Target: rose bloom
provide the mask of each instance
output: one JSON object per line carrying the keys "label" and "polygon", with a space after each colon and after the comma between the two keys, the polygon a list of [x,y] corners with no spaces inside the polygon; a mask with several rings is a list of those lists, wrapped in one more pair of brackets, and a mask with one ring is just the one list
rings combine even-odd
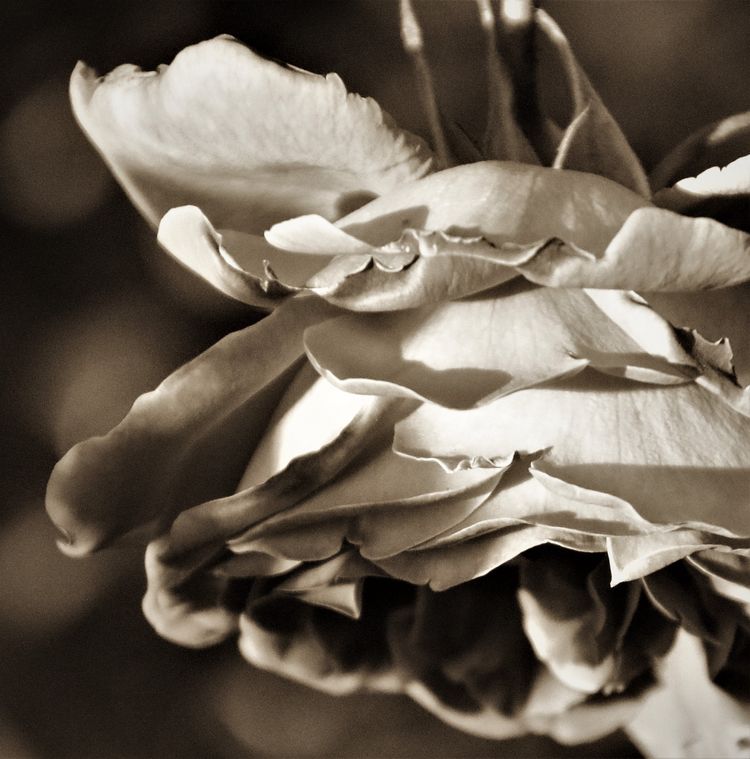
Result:
{"label": "rose bloom", "polygon": [[[365,689],[407,693],[447,722],[478,735],[501,738],[534,731],[564,742],[587,742],[627,724],[636,744],[655,755],[736,755],[747,748],[750,646],[750,396],[743,386],[750,372],[750,238],[746,232],[750,157],[712,169],[712,157],[748,140],[748,116],[710,128],[678,148],[654,173],[654,195],[637,159],[579,67],[562,33],[546,13],[508,2],[500,19],[478,2],[488,52],[487,130],[477,139],[448,124],[436,106],[416,20],[408,3],[401,4],[404,42],[416,59],[433,145],[400,129],[374,101],[348,93],[335,74],[324,78],[263,59],[227,36],[190,47],[156,73],[124,65],[102,79],[80,64],[71,81],[72,104],[80,123],[170,254],[232,298],[274,313],[228,336],[144,395],[111,433],[76,445],[57,466],[49,484],[48,508],[71,555],[83,555],[132,534],[148,537],[144,612],[161,636],[197,648],[235,636],[250,663],[336,694]],[[497,53],[499,38],[526,55],[511,65]],[[547,103],[550,89],[567,96],[563,117]]]}

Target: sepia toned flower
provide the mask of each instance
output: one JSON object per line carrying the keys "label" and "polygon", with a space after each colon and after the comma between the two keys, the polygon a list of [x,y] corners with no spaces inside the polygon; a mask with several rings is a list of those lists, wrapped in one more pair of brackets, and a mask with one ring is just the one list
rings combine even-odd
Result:
{"label": "sepia toned flower", "polygon": [[[79,443],[57,465],[48,488],[48,511],[65,536],[64,551],[79,556],[131,535],[147,537],[145,614],[161,635],[185,646],[207,646],[234,635],[249,662],[335,694],[367,689],[406,693],[452,725],[494,739],[536,731],[568,743],[589,741],[628,724],[638,745],[664,756],[711,748],[735,756],[748,742],[747,673],[750,627],[750,342],[750,237],[747,226],[750,156],[713,169],[711,139],[725,148],[719,124],[680,148],[656,171],[670,187],[650,186],[637,158],[581,70],[559,28],[545,12],[506,1],[497,20],[489,2],[476,3],[487,44],[487,130],[474,137],[447,121],[437,107],[417,19],[404,1],[401,22],[405,46],[415,59],[433,144],[399,129],[374,101],[347,93],[340,80],[281,66],[224,37],[192,46],[156,73],[123,66],[101,79],[79,65],[70,87],[80,123],[170,254],[230,297],[274,312],[256,324],[229,335],[146,394],[108,435]],[[659,744],[648,715],[666,713],[688,691],[682,711],[709,714],[698,735],[675,730],[673,745]],[[675,675],[687,657],[693,680],[681,686]],[[731,138],[750,132],[750,118],[738,117]]]}

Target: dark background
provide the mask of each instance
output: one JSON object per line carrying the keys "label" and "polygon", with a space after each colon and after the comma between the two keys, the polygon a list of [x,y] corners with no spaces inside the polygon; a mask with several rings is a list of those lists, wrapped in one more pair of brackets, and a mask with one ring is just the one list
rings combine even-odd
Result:
{"label": "dark background", "polygon": [[[149,68],[172,59],[183,46],[227,31],[262,52],[316,72],[338,71],[352,90],[375,96],[403,127],[424,133],[407,59],[399,48],[396,3],[389,0],[299,0],[293,1],[122,0],[112,3],[5,0],[0,21],[0,289],[0,493],[0,757],[174,757],[309,756],[396,757],[638,756],[620,735],[585,748],[565,749],[538,737],[498,744],[464,736],[440,724],[403,698],[363,696],[334,700],[248,668],[230,644],[203,652],[186,651],[159,639],[142,618],[139,605],[143,587],[140,549],[119,549],[78,563],[59,554],[42,508],[45,482],[54,461],[74,442],[116,424],[135,397],[228,330],[244,325],[251,316],[169,263],[156,247],[155,236],[129,204],[74,123],[67,102],[67,79],[78,57],[104,72],[125,61]],[[648,168],[683,136],[707,122],[750,107],[750,1],[546,0],[543,4],[564,28],[591,78]],[[445,109],[468,125],[476,125],[483,83],[474,3],[434,0],[418,4]]]}

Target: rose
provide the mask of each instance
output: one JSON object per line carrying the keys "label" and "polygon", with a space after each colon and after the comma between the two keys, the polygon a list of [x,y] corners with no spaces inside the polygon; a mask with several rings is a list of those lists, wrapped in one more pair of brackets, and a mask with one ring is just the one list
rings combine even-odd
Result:
{"label": "rose", "polygon": [[[241,165],[228,165],[234,143],[197,135],[217,156],[163,160],[165,146],[146,137],[126,149],[117,140],[124,121],[154,117],[132,103],[164,101],[164,115],[180,114],[179,65],[157,78],[122,70],[99,87],[73,80],[79,117],[133,197],[154,221],[175,202],[200,202],[226,233],[229,249],[195,206],[169,211],[160,222],[160,238],[173,254],[231,295],[258,305],[288,300],[262,323],[227,337],[142,398],[110,436],[81,443],[60,463],[50,483],[49,509],[77,554],[101,546],[134,529],[149,529],[147,615],[162,635],[188,645],[207,645],[240,630],[240,647],[252,662],[337,692],[363,687],[406,691],[450,722],[496,738],[532,729],[574,742],[601,735],[630,719],[680,628],[703,642],[713,686],[698,667],[698,689],[724,706],[747,650],[747,460],[737,442],[747,437],[747,397],[734,376],[727,347],[668,323],[663,316],[688,313],[693,326],[720,328],[711,308],[738,321],[728,324],[741,371],[747,367],[743,328],[748,237],[714,220],[678,215],[607,179],[568,169],[587,168],[644,192],[643,174],[616,127],[574,64],[557,28],[538,13],[538,52],[554,52],[565,65],[573,96],[573,118],[560,139],[554,168],[484,161],[418,177],[431,171],[428,149],[415,138],[399,135],[370,102],[342,97],[338,84],[278,69],[223,38],[182,54],[193,83],[230,61],[234,78],[218,78],[222,87],[272,82],[304,111],[330,95],[339,128],[358,144],[364,169],[306,132],[290,140],[272,123],[288,167],[263,166],[270,149],[246,145]],[[706,207],[723,193],[722,209],[733,208],[747,185],[747,158],[721,173],[710,172],[657,196],[660,203],[683,211]],[[511,120],[512,103],[492,105],[512,128],[490,127],[479,157],[538,158],[555,132],[527,140],[538,113]],[[169,120],[146,134],[167,136],[173,152],[188,140]],[[372,191],[383,195],[331,224],[346,206]],[[274,263],[253,276],[252,260],[230,242]],[[300,211],[308,214],[273,226],[265,239],[249,235]],[[635,723],[638,739],[647,744],[653,733]],[[324,165],[300,169],[300,154]],[[496,59],[494,77],[508,79]]]}

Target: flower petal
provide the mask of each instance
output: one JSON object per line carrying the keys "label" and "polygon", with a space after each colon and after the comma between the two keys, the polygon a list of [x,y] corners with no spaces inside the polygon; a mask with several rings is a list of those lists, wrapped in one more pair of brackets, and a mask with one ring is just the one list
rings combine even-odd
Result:
{"label": "flower petal", "polygon": [[741,194],[750,192],[750,155],[738,159],[722,167],[714,166],[705,170],[695,177],[687,177],[682,179],[675,184],[673,189],[678,189],[696,196]]}
{"label": "flower petal", "polygon": [[257,234],[278,220],[307,212],[335,219],[369,198],[430,171],[432,164],[430,149],[419,138],[398,129],[373,100],[348,93],[337,75],[318,76],[262,58],[226,35],[184,49],[170,65],[149,73],[125,64],[102,78],[80,63],[71,78],[71,98],[77,119],[137,206],[154,226],[171,207],[192,204],[200,206],[217,226]]}
{"label": "flower petal", "polygon": [[[643,207],[643,201],[603,179],[588,175],[498,162],[487,162],[446,170],[376,200],[339,222],[350,235],[378,246],[386,256],[389,242],[400,239],[404,227],[442,230],[442,235],[407,232],[392,249],[398,252],[414,251],[420,255],[411,265],[379,272],[380,279],[396,278],[396,288],[407,293],[408,299],[385,308],[409,307],[445,296],[462,297],[482,288],[471,258],[496,264],[506,280],[511,267],[532,281],[547,286],[661,291],[692,290],[731,286],[750,279],[750,235],[710,219],[684,217],[667,210]],[[349,298],[358,310],[379,309],[366,301],[380,302],[371,289],[383,282],[356,282],[374,270],[367,255],[354,256],[357,264],[338,276],[339,281],[349,280]],[[426,288],[418,265],[424,257],[450,257],[451,265]],[[338,297],[338,293],[320,287],[322,297]],[[461,284],[457,290],[447,273],[451,272]],[[717,251],[717,256],[707,256],[706,250]],[[498,283],[490,277],[487,287]],[[481,272],[492,274],[492,267]]]}
{"label": "flower petal", "polygon": [[[238,263],[237,258],[224,247],[222,235],[217,232],[202,212],[196,206],[184,206],[169,210],[159,223],[158,240],[167,252],[188,268],[225,294],[250,305],[262,308],[273,308],[294,290],[271,279],[263,272],[262,261],[273,260],[274,249],[260,236],[245,235],[242,256],[243,266]],[[294,259],[293,254],[281,254]]]}
{"label": "flower petal", "polygon": [[537,39],[537,51],[539,56],[557,58],[558,62],[556,69],[562,69],[571,95],[571,119],[564,132],[555,157],[554,168],[572,169],[589,172],[607,177],[645,197],[651,196],[648,180],[639,161],[616,122],[604,105],[576,60],[569,43],[555,21],[543,10],[536,10],[535,19],[538,32]]}
{"label": "flower petal", "polygon": [[[591,491],[613,495],[631,504],[643,518],[657,525],[678,525],[682,522],[727,535],[750,535],[750,511],[746,508],[750,491],[750,450],[736,442],[750,436],[750,421],[713,394],[692,383],[670,387],[645,385],[585,371],[576,376],[545,387],[522,390],[477,409],[454,411],[425,404],[397,425],[394,447],[403,454],[427,457],[499,457],[516,453],[543,455],[534,463],[534,469]],[[586,434],[577,433],[584,426]]]}
{"label": "flower petal", "polygon": [[392,576],[416,585],[429,585],[433,590],[440,591],[476,579],[509,562],[532,548],[547,544],[558,545],[575,551],[600,552],[605,550],[604,540],[599,536],[568,533],[563,530],[509,521],[503,528],[497,525],[493,531],[475,538],[431,546],[429,542],[399,554],[379,559],[374,562]]}
{"label": "flower petal", "polygon": [[[688,381],[699,369],[677,341],[670,326],[638,300],[625,293],[537,288],[520,279],[471,299],[385,314],[348,314],[313,327],[304,333],[307,355],[322,375],[347,392],[395,395],[425,399],[450,407],[465,408],[554,378],[576,373],[588,365],[667,385]],[[367,346],[358,351],[352,346]]]}
{"label": "flower petal", "polygon": [[[361,311],[394,310],[463,297],[498,285],[516,275],[514,269],[542,254],[542,248],[561,238],[600,255],[632,211],[647,205],[644,199],[603,177],[506,162],[488,161],[449,169],[403,186],[375,200],[338,222],[338,232],[321,219],[301,218],[281,223],[265,234],[268,241],[275,246],[292,251],[341,254],[306,284],[315,292],[338,306]],[[373,246],[369,251],[361,246],[361,241]]]}
{"label": "flower petal", "polygon": [[706,576],[716,592],[744,607],[746,615],[750,618],[750,550],[746,549],[729,552],[712,549],[707,549],[693,554],[687,558],[687,562]]}
{"label": "flower petal", "polygon": [[750,281],[739,285],[709,291],[689,292],[648,292],[644,294],[650,305],[673,324],[689,329],[696,330],[707,339],[712,340],[728,339],[733,366],[739,381],[743,386],[750,384]]}
{"label": "flower petal", "polygon": [[124,420],[105,437],[93,438],[74,447],[55,467],[48,486],[47,507],[51,517],[70,542],[62,547],[71,554],[90,552],[128,531],[147,522],[169,520],[180,510],[215,497],[235,485],[288,379],[284,372],[297,360],[302,350],[301,339],[304,328],[336,312],[328,305],[311,296],[295,299],[258,324],[228,336],[166,379],[155,391],[140,397]]}
{"label": "flower petal", "polygon": [[662,531],[642,534],[612,536],[608,540],[608,548],[613,584],[643,577],[691,555],[713,550],[724,551],[737,549],[742,550],[750,548],[750,539],[729,537],[723,532],[678,527]]}
{"label": "flower petal", "polygon": [[374,245],[382,245],[398,239],[405,228],[441,231],[455,235],[484,237],[495,245],[510,242],[520,245],[553,236],[562,237],[578,246],[594,252],[601,252],[632,211],[648,204],[645,199],[604,177],[575,171],[565,171],[512,162],[486,161],[449,169],[398,187],[339,220],[336,225],[352,235]]}
{"label": "flower petal", "polygon": [[[258,551],[228,558],[225,541],[263,518],[289,507],[332,477],[366,444],[380,415],[379,400],[336,393],[355,402],[328,409],[322,424],[314,424],[306,437],[303,424],[291,440],[279,440],[278,434],[290,420],[298,422],[300,413],[294,402],[301,396],[308,399],[307,412],[326,402],[319,392],[310,394],[311,376],[318,377],[308,366],[309,371],[300,371],[290,385],[271,419],[271,434],[265,436],[257,447],[236,494],[204,503],[182,511],[167,532],[149,546],[146,563],[148,583],[144,604],[146,615],[157,630],[170,639],[196,646],[216,642],[236,627],[236,612],[233,617],[224,607],[223,598],[230,595],[233,579],[276,575],[293,569],[300,563]],[[361,591],[361,577],[353,574],[351,582],[325,582],[326,566],[304,572],[285,590],[299,596],[308,603],[335,608],[339,611],[356,615]],[[353,564],[335,567],[334,581],[345,570],[350,577]],[[313,387],[327,386],[321,379]]]}
{"label": "flower petal", "polygon": [[541,533],[546,536],[566,536],[572,541],[583,538],[581,550],[589,550],[587,544],[599,540],[600,550],[604,550],[604,539],[611,536],[638,535],[653,528],[630,505],[620,499],[579,488],[536,469],[526,460],[519,458],[509,468],[489,498],[460,522],[419,546],[420,551],[472,539],[519,524],[534,525],[547,529]]}
{"label": "flower petal", "polygon": [[264,520],[230,542],[232,551],[261,550],[286,557],[313,560],[323,559],[338,551],[344,540],[359,547],[361,555],[377,563],[384,557],[393,556],[426,540],[462,520],[488,497],[501,477],[503,469],[470,470],[449,474],[433,464],[411,460],[395,455],[387,439],[383,446],[350,468],[339,477],[295,507]]}
{"label": "flower petal", "polygon": [[145,617],[161,636],[180,645],[198,648],[210,646],[222,641],[238,629],[238,612],[231,608],[230,597],[231,580],[225,577],[217,577],[206,571],[198,572],[175,571],[163,563],[160,556],[163,544],[159,539],[149,544],[146,553],[146,568],[148,587],[142,606]]}
{"label": "flower petal", "polygon": [[[622,637],[638,602],[638,586],[632,584],[614,589],[608,589],[609,575],[606,562],[599,557],[593,563],[580,553],[557,551],[552,562],[544,555],[536,559],[531,556],[522,563],[518,598],[523,614],[524,630],[538,658],[565,684],[585,693],[594,694],[604,689],[612,692],[623,691],[629,680],[621,680],[618,638]],[[643,661],[644,671],[649,662]]]}
{"label": "flower petal", "polygon": [[711,667],[711,674],[715,675],[717,670],[726,660],[726,656],[734,638],[737,620],[728,602],[713,591],[708,583],[704,583],[700,574],[691,569],[687,562],[676,562],[669,566],[643,578],[642,584],[655,606],[668,618],[676,622],[680,628],[723,650],[718,667]]}
{"label": "flower petal", "polygon": [[379,569],[365,560],[356,551],[348,550],[322,563],[301,570],[288,577],[275,587],[273,592],[288,594],[298,598],[308,604],[330,609],[355,619],[362,615],[362,593],[365,578],[369,576],[385,576]]}
{"label": "flower petal", "polygon": [[[377,312],[413,308],[424,304],[462,298],[495,286],[515,277],[517,272],[507,266],[476,256],[464,255],[474,247],[486,248],[489,244],[479,238],[465,239],[451,237],[439,232],[428,233],[407,230],[399,241],[388,247],[393,249],[376,248],[371,255],[349,255],[337,257],[307,283],[310,290],[334,305],[354,311]],[[508,245],[513,249],[511,255],[525,259],[529,256],[528,246]],[[531,245],[532,255],[537,246]]]}
{"label": "flower petal", "polygon": [[[225,541],[235,542],[240,534],[293,506],[319,488],[324,486],[376,439],[382,436],[381,425],[389,428],[384,413],[384,399],[354,396],[359,403],[352,413],[350,408],[326,409],[329,417],[321,437],[337,433],[318,447],[314,446],[307,452],[290,456],[288,439],[278,435],[271,419],[271,433],[261,439],[235,494],[205,502],[181,512],[176,518],[164,540],[166,544],[159,558],[174,567],[194,565],[197,556],[223,549]],[[301,439],[307,443],[304,428],[300,427],[291,442],[296,449]],[[265,479],[257,476],[271,463],[273,473]],[[343,411],[346,416],[345,424],[338,416]]]}
{"label": "flower petal", "polygon": [[[534,256],[518,264],[502,247],[493,253],[486,247],[465,250],[466,255],[490,257],[502,266],[514,266],[530,281],[547,286],[659,291],[697,290],[731,286],[750,279],[750,235],[707,218],[689,218],[663,209],[641,208],[631,214],[600,256],[565,239],[555,238],[537,242]],[[716,252],[710,257],[706,251]]]}
{"label": "flower petal", "polygon": [[391,612],[410,599],[411,591],[385,579],[369,578],[365,581],[361,617],[355,620],[329,609],[308,604],[292,596],[280,594],[260,595],[250,600],[240,619],[240,651],[250,663],[330,693],[343,694],[366,688],[392,692],[400,690],[401,678],[393,669],[386,641],[386,624]]}
{"label": "flower petal", "polygon": [[705,658],[699,640],[685,631],[681,631],[672,650],[660,668],[661,684],[645,701],[637,716],[627,727],[629,738],[648,756],[676,756],[688,758],[742,756],[750,739],[750,711],[747,705],[731,697],[712,682],[708,674]]}
{"label": "flower petal", "polygon": [[674,184],[682,178],[696,176],[701,172],[716,166],[725,166],[735,159],[750,153],[750,111],[734,115],[706,126],[688,137],[668,154],[652,171],[650,177],[651,184],[655,192],[665,186]]}
{"label": "flower petal", "polygon": [[391,616],[388,627],[388,640],[396,666],[404,673],[405,679],[423,683],[445,706],[466,713],[475,713],[485,706],[506,717],[516,717],[522,712],[535,680],[537,665],[522,628],[515,592],[517,582],[516,573],[512,570],[499,571],[480,579],[437,593],[428,588],[418,588],[415,603]]}
{"label": "flower petal", "polygon": [[655,194],[653,200],[656,205],[692,217],[707,217],[744,232],[750,232],[750,156],[744,156],[723,167],[715,166],[707,169],[697,176],[683,179],[673,186],[664,189]]}

